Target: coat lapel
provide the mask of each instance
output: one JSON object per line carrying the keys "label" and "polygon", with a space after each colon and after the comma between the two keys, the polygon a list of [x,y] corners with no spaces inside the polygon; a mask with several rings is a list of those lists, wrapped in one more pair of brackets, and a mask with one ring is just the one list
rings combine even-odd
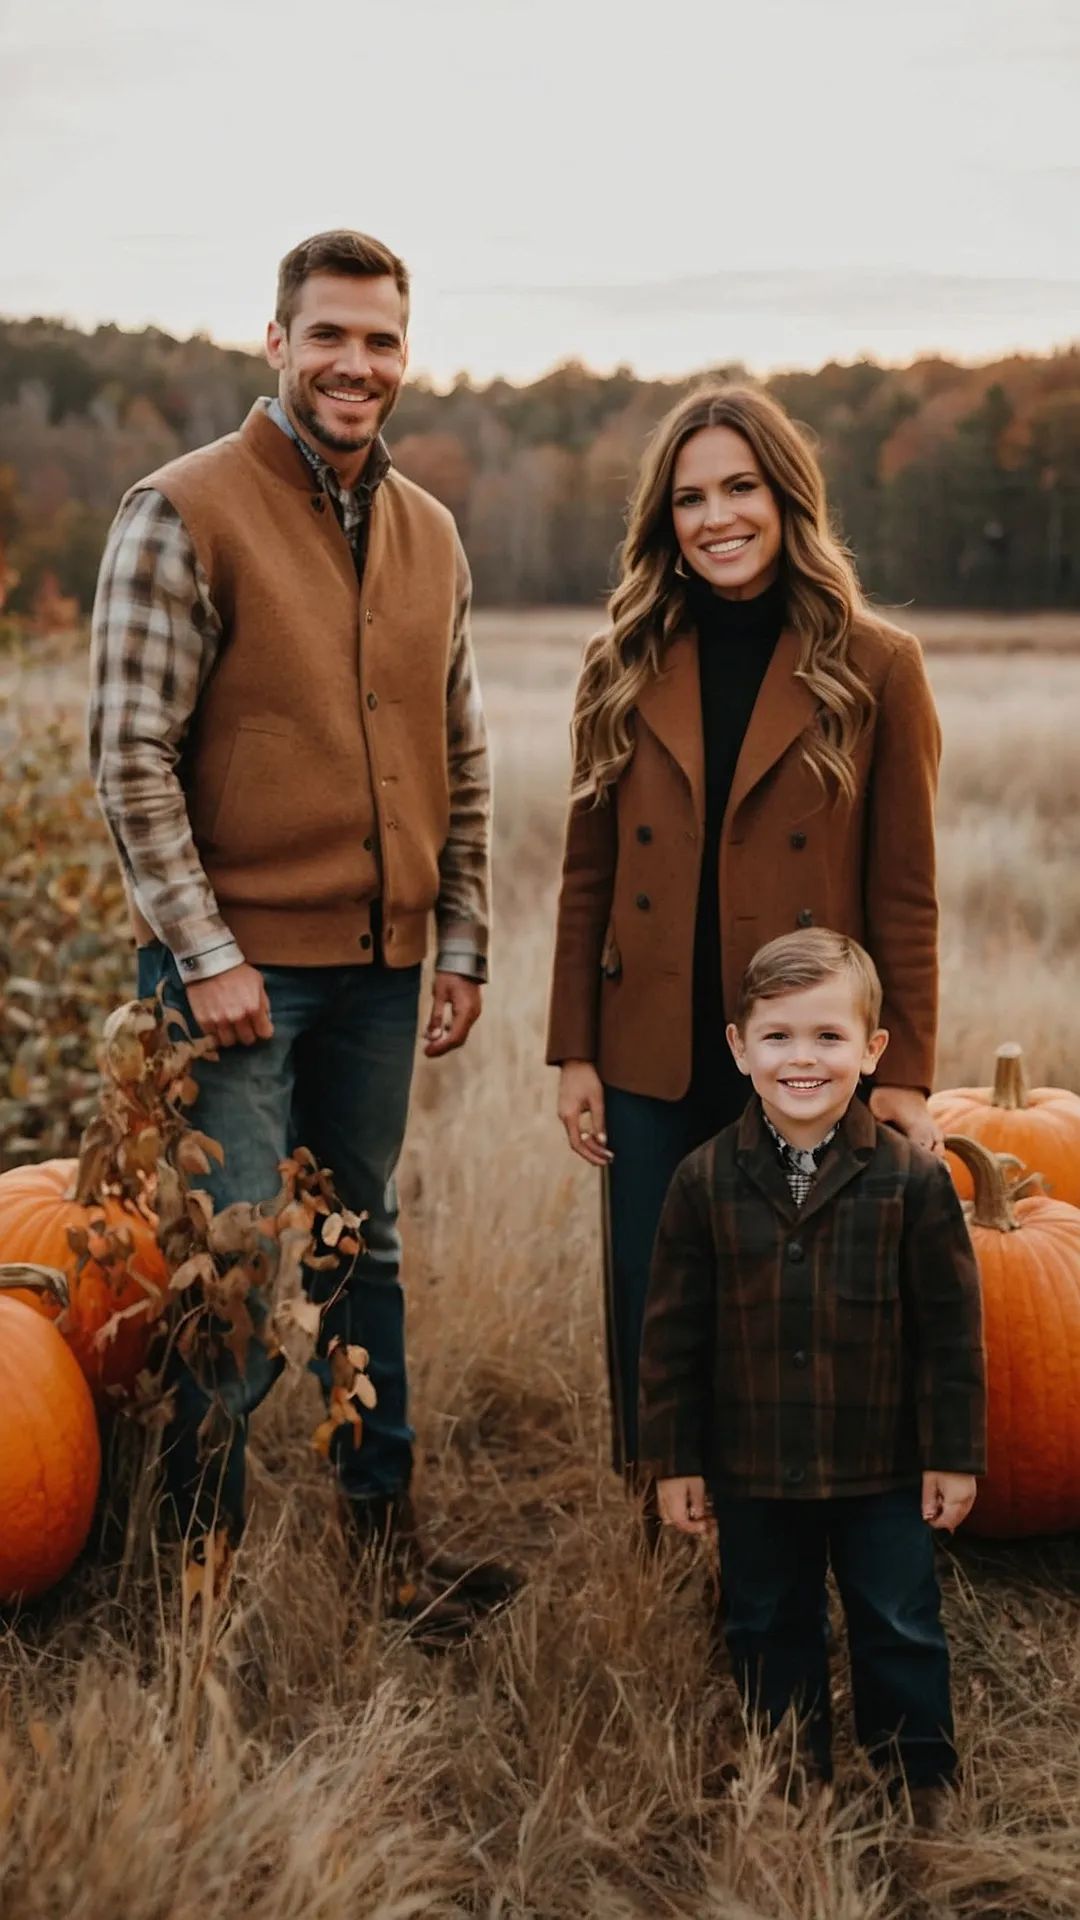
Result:
{"label": "coat lapel", "polygon": [[743,742],[735,770],[725,818],[731,821],[742,801],[815,718],[816,703],[813,695],[803,682],[795,677],[801,643],[792,629],[787,628],[781,633],[764,677]]}
{"label": "coat lapel", "polygon": [[786,1178],[774,1143],[765,1126],[758,1099],[753,1097],[740,1120],[736,1156],[744,1172],[786,1222],[794,1224],[799,1212]]}
{"label": "coat lapel", "polygon": [[837,1193],[863,1170],[876,1148],[877,1138],[876,1123],[867,1105],[856,1096],[852,1101],[828,1150],[802,1209],[801,1218],[809,1218],[827,1204]]}
{"label": "coat lapel", "polygon": [[668,647],[660,673],[650,680],[642,690],[637,702],[637,712],[680,767],[689,784],[699,825],[704,825],[704,749],[698,661],[698,642],[696,633],[691,630],[677,636]]}

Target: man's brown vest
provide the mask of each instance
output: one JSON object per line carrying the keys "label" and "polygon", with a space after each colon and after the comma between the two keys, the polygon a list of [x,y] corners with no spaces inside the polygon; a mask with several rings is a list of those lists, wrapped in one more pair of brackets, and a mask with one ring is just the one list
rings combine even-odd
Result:
{"label": "man's brown vest", "polygon": [[[310,966],[362,962],[372,959],[371,902],[381,895],[384,950],[390,965],[407,966],[423,959],[449,817],[445,690],[463,565],[453,520],[440,503],[392,471],[373,497],[364,583],[358,583],[350,546],[299,450],[257,404],[239,431],[167,465],[131,490],[156,489],[174,505],[189,532],[225,631],[221,655],[199,698],[179,768],[198,851],[226,922],[251,963]],[[153,938],[149,925],[135,915],[138,940]]]}

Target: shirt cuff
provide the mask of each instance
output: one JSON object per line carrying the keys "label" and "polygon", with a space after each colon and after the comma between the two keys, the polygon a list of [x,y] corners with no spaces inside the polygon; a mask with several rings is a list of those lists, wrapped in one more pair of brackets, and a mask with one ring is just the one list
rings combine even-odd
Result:
{"label": "shirt cuff", "polygon": [[244,963],[245,956],[236,941],[230,938],[227,942],[218,944],[201,952],[184,954],[174,951],[174,956],[182,981],[186,984],[207,980]]}
{"label": "shirt cuff", "polygon": [[452,973],[484,983],[488,980],[487,957],[472,947],[454,944],[440,944],[437,949],[435,965],[437,971]]}

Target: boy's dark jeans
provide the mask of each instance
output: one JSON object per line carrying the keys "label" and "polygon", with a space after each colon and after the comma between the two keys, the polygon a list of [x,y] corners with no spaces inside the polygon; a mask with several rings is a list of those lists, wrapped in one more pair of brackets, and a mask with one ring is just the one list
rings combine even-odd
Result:
{"label": "boy's dark jeans", "polygon": [[827,1565],[832,1566],[846,1617],[857,1738],[877,1765],[887,1770],[898,1761],[911,1788],[947,1784],[955,1773],[949,1658],[941,1618],[932,1533],[921,1515],[921,1487],[914,1485],[869,1495],[807,1501],[719,1496],[715,1501],[725,1604],[724,1635],[737,1681],[749,1705],[775,1727],[792,1704],[806,1717],[811,1759],[824,1780],[832,1776],[828,1665],[823,1603]]}

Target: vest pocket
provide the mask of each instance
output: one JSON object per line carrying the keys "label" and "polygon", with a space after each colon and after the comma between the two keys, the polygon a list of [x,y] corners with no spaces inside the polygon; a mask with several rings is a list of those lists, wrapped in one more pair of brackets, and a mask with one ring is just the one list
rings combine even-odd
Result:
{"label": "vest pocket", "polygon": [[281,840],[281,823],[275,797],[283,791],[282,773],[292,735],[286,726],[260,720],[240,722],[232,738],[221,789],[206,832],[207,841],[216,848],[240,859],[276,850]]}

